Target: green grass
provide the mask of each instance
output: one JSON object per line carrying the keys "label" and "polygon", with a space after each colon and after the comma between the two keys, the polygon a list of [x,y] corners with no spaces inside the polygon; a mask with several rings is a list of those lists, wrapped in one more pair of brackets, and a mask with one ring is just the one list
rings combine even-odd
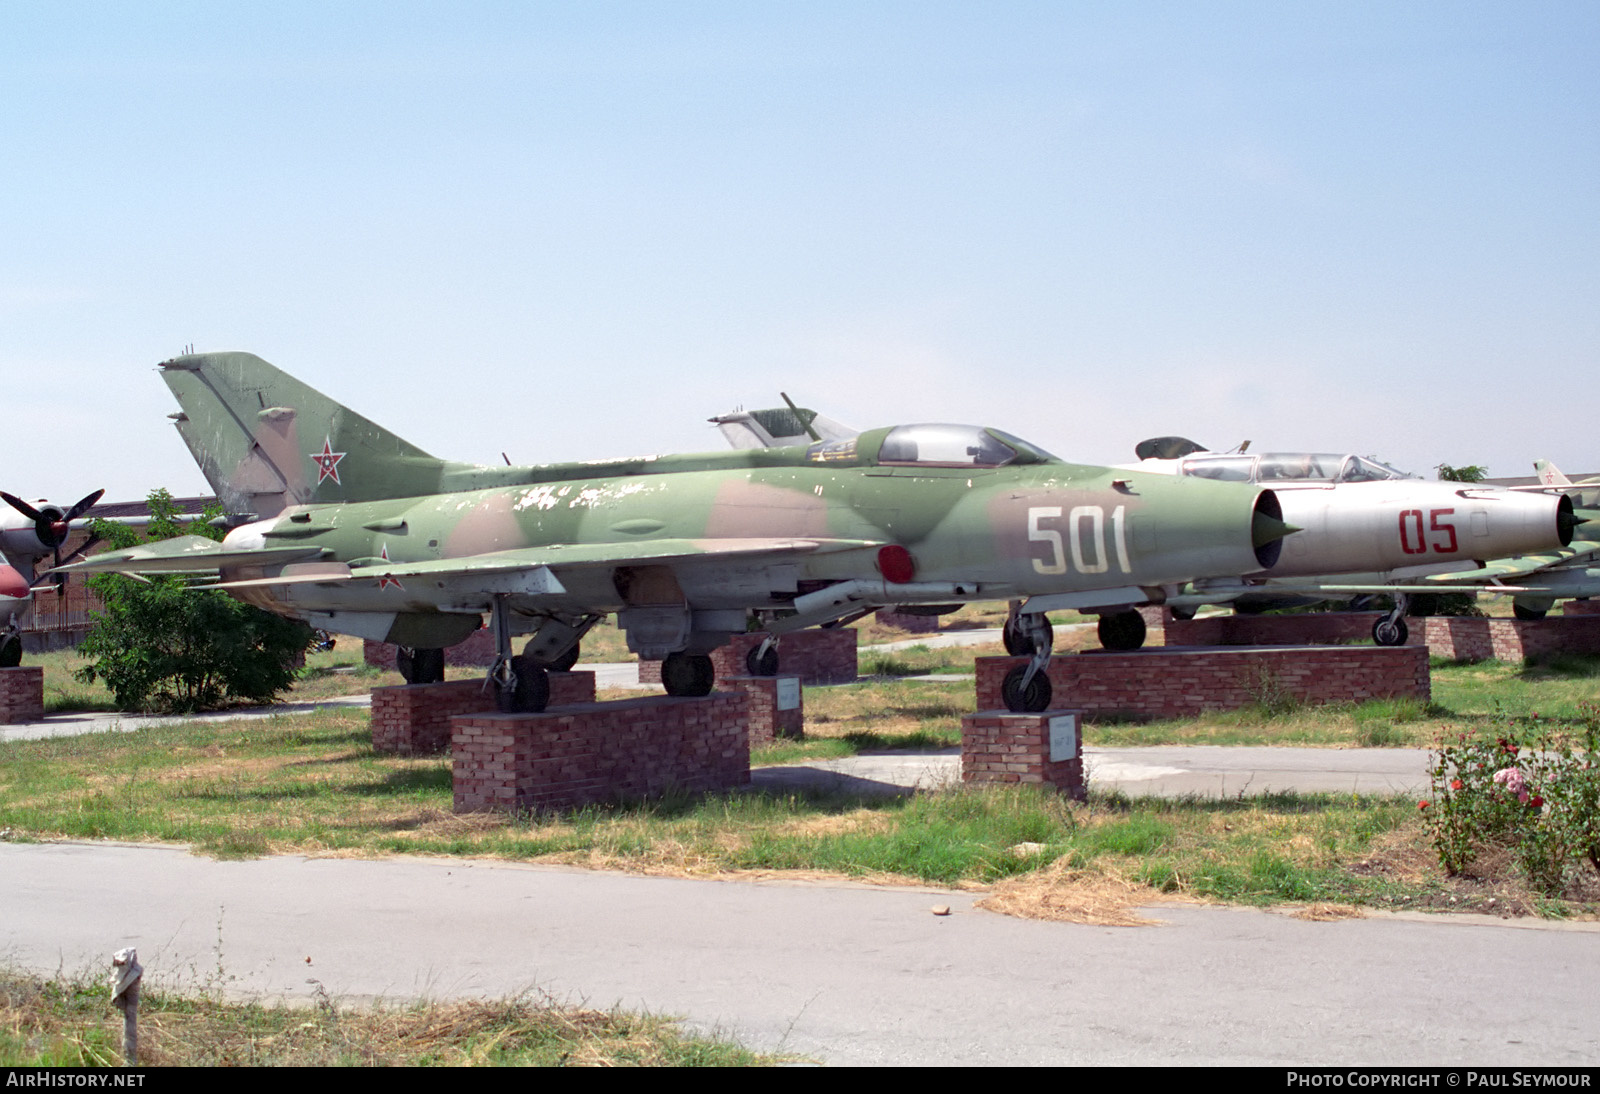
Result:
{"label": "green grass", "polygon": [[[539,998],[347,1008],[323,996],[310,1008],[226,1001],[214,993],[183,994],[146,988],[140,998],[139,1065],[148,1066],[216,1067],[221,1066],[747,1066],[779,1062],[727,1041],[686,1034],[672,1021],[622,1012],[564,1006]],[[0,969],[0,1067],[122,1067],[122,1016],[109,1005],[102,978],[43,978]]]}

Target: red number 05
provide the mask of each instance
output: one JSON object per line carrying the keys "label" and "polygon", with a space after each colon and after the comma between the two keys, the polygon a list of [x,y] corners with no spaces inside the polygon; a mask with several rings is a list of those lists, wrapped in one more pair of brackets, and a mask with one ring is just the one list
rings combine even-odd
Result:
{"label": "red number 05", "polygon": [[1399,533],[1401,549],[1408,554],[1425,554],[1431,545],[1435,553],[1448,554],[1458,551],[1458,542],[1453,522],[1441,521],[1441,517],[1453,515],[1453,508],[1429,510],[1428,532],[1443,533],[1445,538],[1442,542],[1436,537],[1430,543],[1425,534],[1422,509],[1403,510],[1399,515]]}

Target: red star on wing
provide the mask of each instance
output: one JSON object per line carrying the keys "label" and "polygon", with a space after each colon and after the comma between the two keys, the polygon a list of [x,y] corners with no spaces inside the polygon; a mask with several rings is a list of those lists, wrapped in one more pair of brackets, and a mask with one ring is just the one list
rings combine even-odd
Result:
{"label": "red star on wing", "polygon": [[[378,579],[378,587],[380,591],[385,588],[391,586],[396,588],[403,589],[402,583],[396,578],[388,576],[383,576]],[[387,545],[384,544],[381,551],[380,556],[385,562],[389,561],[389,557],[387,553]]]}
{"label": "red star on wing", "polygon": [[338,470],[338,464],[348,454],[344,452],[335,452],[331,450],[331,437],[325,437],[324,449],[320,452],[308,454],[319,470],[317,482],[319,486],[325,479],[332,478],[335,483],[342,485]]}

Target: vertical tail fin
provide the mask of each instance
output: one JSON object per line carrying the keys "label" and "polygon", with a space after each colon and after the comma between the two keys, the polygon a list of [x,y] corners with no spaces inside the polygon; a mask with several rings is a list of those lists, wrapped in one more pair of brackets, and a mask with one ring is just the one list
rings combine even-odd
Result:
{"label": "vertical tail fin", "polygon": [[181,356],[160,364],[161,374],[183,410],[173,416],[178,430],[229,513],[270,517],[290,505],[372,500],[437,492],[448,465],[250,353],[230,352]]}
{"label": "vertical tail fin", "polygon": [[1541,458],[1534,461],[1534,466],[1540,482],[1548,486],[1564,486],[1571,485],[1571,480],[1550,461]]}

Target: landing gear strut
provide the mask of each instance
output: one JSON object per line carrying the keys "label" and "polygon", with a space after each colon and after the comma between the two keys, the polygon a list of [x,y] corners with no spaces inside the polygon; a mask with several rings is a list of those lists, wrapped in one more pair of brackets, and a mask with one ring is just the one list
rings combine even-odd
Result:
{"label": "landing gear strut", "polygon": [[496,594],[493,599],[491,625],[495,636],[497,653],[496,660],[485,681],[485,687],[494,687],[498,708],[504,713],[539,713],[547,708],[550,690],[547,670],[529,657],[511,655],[510,611],[505,594]]}
{"label": "landing gear strut", "polygon": [[1048,709],[1052,698],[1052,688],[1046,671],[1053,647],[1053,629],[1044,613],[1022,613],[1020,602],[1013,602],[1003,632],[1006,649],[1015,656],[1030,656],[1029,664],[1013,668],[1002,681],[1001,698],[1008,710],[1020,713],[1035,713]]}
{"label": "landing gear strut", "polygon": [[775,676],[779,668],[779,656],[776,644],[776,639],[769,635],[757,646],[751,648],[746,655],[746,668],[750,675],[761,677]]}

